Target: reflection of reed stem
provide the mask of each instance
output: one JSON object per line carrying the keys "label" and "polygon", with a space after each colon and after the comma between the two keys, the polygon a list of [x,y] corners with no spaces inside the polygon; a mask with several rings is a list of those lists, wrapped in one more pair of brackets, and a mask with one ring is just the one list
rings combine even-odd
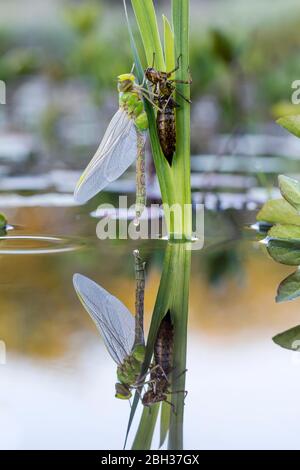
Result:
{"label": "reflection of reed stem", "polygon": [[[190,268],[191,252],[186,243],[176,243],[172,244],[168,244],[165,255],[162,274],[149,332],[146,350],[146,357],[142,373],[146,372],[150,363],[157,334],[162,319],[170,308],[172,321],[174,325],[174,339],[173,372],[170,378],[171,391],[184,390],[185,386],[186,353],[187,333],[188,303]],[[175,411],[170,413],[171,418],[167,426],[169,430],[169,448],[178,450],[183,448],[183,423],[184,393],[173,393],[171,398]],[[150,408],[144,408],[139,427],[133,445],[132,449],[146,449],[150,448],[154,429],[153,420],[154,413],[157,419],[159,405],[154,405]],[[138,394],[134,400],[130,422],[133,417],[134,412],[139,399]]]}
{"label": "reflection of reed stem", "polygon": [[175,244],[176,253],[175,257],[176,261],[173,292],[174,292],[173,302],[171,307],[172,319],[174,323],[174,342],[173,365],[173,370],[171,382],[172,394],[172,402],[176,412],[170,415],[169,439],[168,446],[169,450],[179,450],[183,448],[183,430],[185,387],[185,382],[187,335],[188,307],[191,255],[191,251],[187,249],[187,244]]}

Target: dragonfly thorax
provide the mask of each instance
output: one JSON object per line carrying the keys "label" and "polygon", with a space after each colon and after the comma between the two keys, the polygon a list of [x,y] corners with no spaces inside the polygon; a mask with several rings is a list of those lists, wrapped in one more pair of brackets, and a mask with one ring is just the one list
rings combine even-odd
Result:
{"label": "dragonfly thorax", "polygon": [[133,119],[138,130],[142,131],[146,131],[148,128],[148,121],[147,116],[144,110],[144,106],[138,90],[122,92],[119,95],[119,103],[121,108],[125,110],[128,115]]}
{"label": "dragonfly thorax", "polygon": [[127,356],[123,361],[117,368],[117,374],[118,380],[122,383],[130,386],[135,384],[138,379],[140,375],[141,367],[144,360],[145,354],[145,346],[141,344],[137,344],[133,349],[131,355]]}

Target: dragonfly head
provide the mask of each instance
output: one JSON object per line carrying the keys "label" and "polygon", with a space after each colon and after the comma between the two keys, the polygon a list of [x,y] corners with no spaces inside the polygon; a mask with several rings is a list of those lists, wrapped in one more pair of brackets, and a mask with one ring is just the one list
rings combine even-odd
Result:
{"label": "dragonfly head", "polygon": [[135,76],[131,73],[126,73],[128,74],[123,74],[118,76],[118,91],[121,92],[126,92],[131,91],[135,81]]}
{"label": "dragonfly head", "polygon": [[115,385],[115,389],[116,393],[115,392],[115,397],[121,399],[130,399],[132,395],[132,394],[128,386],[124,384],[120,383],[116,383]]}

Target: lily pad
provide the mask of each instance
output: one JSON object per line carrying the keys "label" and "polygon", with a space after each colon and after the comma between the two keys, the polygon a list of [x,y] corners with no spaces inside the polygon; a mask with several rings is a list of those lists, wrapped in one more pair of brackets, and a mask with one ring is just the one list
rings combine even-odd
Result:
{"label": "lily pad", "polygon": [[300,272],[298,269],[297,271],[289,276],[281,282],[279,286],[277,291],[276,302],[279,303],[287,301],[291,301],[299,297],[300,295]]}
{"label": "lily pad", "polygon": [[298,242],[298,240],[300,244],[300,226],[287,224],[285,225],[278,224],[271,227],[268,232],[268,236],[271,238],[285,240],[293,241]]}
{"label": "lily pad", "polygon": [[270,256],[277,262],[285,265],[296,266],[300,266],[300,242],[280,240],[278,239],[269,239],[267,246],[267,250]]}
{"label": "lily pad", "polygon": [[295,208],[290,205],[285,199],[276,199],[267,201],[257,215],[257,222],[267,222],[271,224],[283,224],[296,225],[300,226],[300,216]]}
{"label": "lily pad", "polygon": [[298,180],[283,175],[279,175],[278,177],[279,187],[282,195],[286,201],[288,201],[298,212],[300,209],[300,183]]}
{"label": "lily pad", "polygon": [[292,328],[273,337],[273,341],[280,346],[286,349],[288,349],[294,351],[300,351],[300,325],[297,326]]}
{"label": "lily pad", "polygon": [[291,133],[300,138],[300,115],[290,115],[281,118],[277,120],[277,123],[282,127],[289,131]]}

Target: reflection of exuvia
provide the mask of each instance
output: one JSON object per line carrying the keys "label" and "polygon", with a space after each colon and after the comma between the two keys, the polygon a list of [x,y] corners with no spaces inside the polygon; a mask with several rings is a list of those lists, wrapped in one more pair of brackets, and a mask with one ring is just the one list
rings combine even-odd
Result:
{"label": "reflection of exuvia", "polygon": [[6,104],[6,85],[4,81],[0,80],[0,104]]}
{"label": "reflection of exuvia", "polygon": [[4,341],[0,340],[0,365],[5,365],[6,363],[6,345]]}
{"label": "reflection of exuvia", "polygon": [[172,371],[173,367],[174,332],[174,328],[171,317],[170,311],[169,310],[162,320],[157,335],[154,346],[154,363],[150,370],[150,376],[149,387],[142,399],[143,406],[150,406],[160,402],[165,402],[169,404],[175,413],[174,405],[168,400],[168,395],[172,393],[184,393],[185,397],[188,391],[182,390],[171,392],[171,384],[169,380],[169,376]]}

